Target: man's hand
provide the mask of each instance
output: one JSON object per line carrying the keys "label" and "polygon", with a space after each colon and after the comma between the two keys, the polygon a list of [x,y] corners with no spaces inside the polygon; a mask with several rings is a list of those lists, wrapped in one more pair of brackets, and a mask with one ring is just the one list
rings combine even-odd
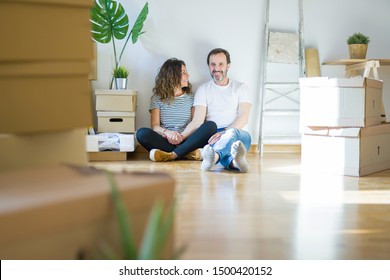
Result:
{"label": "man's hand", "polygon": [[225,133],[223,130],[222,132],[218,132],[216,133],[212,136],[210,138],[208,141],[209,144],[213,144],[220,140],[221,136]]}

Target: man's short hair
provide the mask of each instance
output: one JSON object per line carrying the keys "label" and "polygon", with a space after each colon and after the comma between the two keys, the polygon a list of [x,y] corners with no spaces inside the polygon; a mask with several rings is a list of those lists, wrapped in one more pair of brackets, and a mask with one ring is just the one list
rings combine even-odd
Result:
{"label": "man's short hair", "polygon": [[220,48],[216,48],[212,50],[211,50],[207,57],[207,65],[209,65],[209,60],[211,55],[214,55],[220,53],[224,53],[226,57],[227,61],[227,64],[230,64],[231,63],[230,56],[229,52],[227,50]]}

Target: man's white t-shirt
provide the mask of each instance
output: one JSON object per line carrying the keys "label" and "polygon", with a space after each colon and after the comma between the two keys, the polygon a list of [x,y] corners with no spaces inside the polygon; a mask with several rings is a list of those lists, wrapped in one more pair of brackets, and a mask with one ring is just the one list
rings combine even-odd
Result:
{"label": "man's white t-shirt", "polygon": [[200,86],[196,92],[193,106],[201,105],[207,107],[206,121],[214,121],[217,125],[218,128],[223,128],[227,127],[234,122],[238,115],[239,104],[244,102],[251,103],[249,97],[249,90],[246,84],[229,79],[229,83],[225,86],[219,86],[212,80]]}

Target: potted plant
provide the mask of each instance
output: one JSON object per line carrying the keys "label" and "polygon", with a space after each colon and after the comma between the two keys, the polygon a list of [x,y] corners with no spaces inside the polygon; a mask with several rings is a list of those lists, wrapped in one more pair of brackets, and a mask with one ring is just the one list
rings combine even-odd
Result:
{"label": "potted plant", "polygon": [[122,66],[118,66],[118,67],[114,69],[113,74],[114,80],[115,78],[115,83],[116,89],[126,89],[127,87],[127,79],[129,74],[128,70],[124,67]]}
{"label": "potted plant", "polygon": [[[123,6],[116,1],[110,0],[94,0],[93,6],[91,9],[92,37],[96,42],[104,44],[112,42],[115,62],[113,75],[109,87],[111,90],[113,85],[115,69],[116,71],[120,65],[121,58],[130,38],[132,43],[135,44],[140,36],[144,33],[142,30],[145,19],[146,20],[148,13],[148,2],[146,2],[129,33],[129,18]],[[116,40],[122,40],[125,39],[123,46],[118,55],[116,44]]]}
{"label": "potted plant", "polygon": [[370,39],[368,36],[361,33],[354,33],[354,34],[348,37],[347,39],[347,43],[349,46],[349,53],[350,59],[365,59],[369,41],[370,43]]}

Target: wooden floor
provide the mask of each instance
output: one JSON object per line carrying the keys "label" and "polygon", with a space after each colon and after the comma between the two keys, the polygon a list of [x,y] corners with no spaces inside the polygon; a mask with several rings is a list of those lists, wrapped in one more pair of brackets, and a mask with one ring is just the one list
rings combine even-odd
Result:
{"label": "wooden floor", "polygon": [[250,172],[246,174],[225,171],[220,168],[207,172],[200,172],[200,162],[190,161],[179,161],[168,163],[151,162],[145,155],[135,155],[126,162],[114,163],[95,163],[96,166],[116,170],[159,172],[167,172],[176,179],[177,185],[178,210],[176,216],[175,237],[177,246],[187,246],[181,259],[322,259],[390,259],[390,170],[359,178],[333,175],[300,173],[300,154],[267,154],[260,156],[254,152],[247,155],[251,166]]}

